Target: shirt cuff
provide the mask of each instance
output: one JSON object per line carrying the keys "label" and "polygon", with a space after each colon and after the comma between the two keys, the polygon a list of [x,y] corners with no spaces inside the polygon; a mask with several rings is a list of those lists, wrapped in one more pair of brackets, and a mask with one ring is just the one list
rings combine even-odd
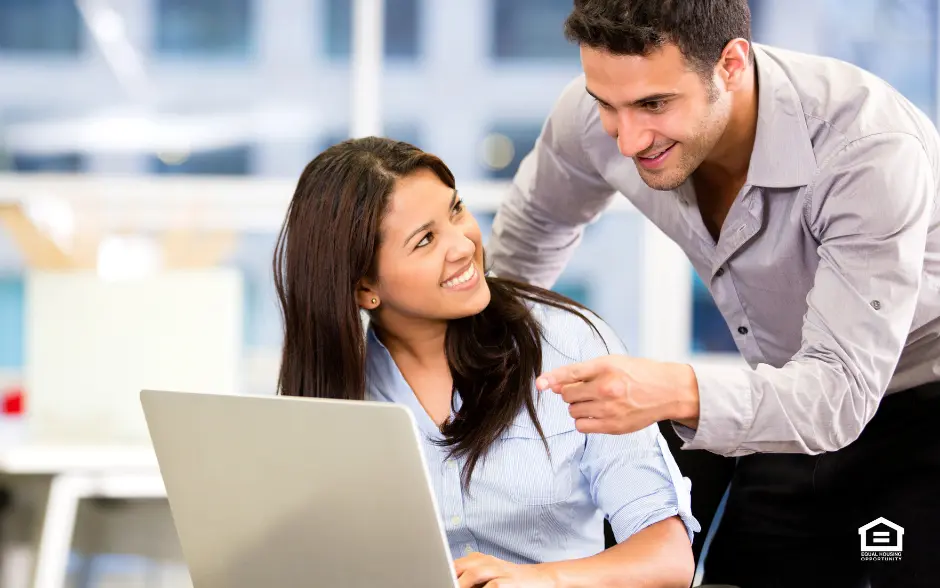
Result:
{"label": "shirt cuff", "polygon": [[750,381],[747,372],[741,368],[725,366],[693,366],[699,389],[699,410],[698,429],[693,429],[677,423],[673,423],[674,430],[684,442],[682,449],[703,449],[722,455],[739,455],[738,450],[753,421],[753,408]]}
{"label": "shirt cuff", "polygon": [[[686,444],[688,444],[692,442],[696,434],[696,430],[680,423],[673,421],[671,421],[672,426],[678,437]],[[684,444],[681,449],[687,448]]]}

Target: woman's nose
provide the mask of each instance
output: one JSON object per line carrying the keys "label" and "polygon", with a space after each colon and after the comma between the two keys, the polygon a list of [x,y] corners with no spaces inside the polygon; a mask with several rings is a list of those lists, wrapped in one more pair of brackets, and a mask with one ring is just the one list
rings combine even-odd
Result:
{"label": "woman's nose", "polygon": [[474,241],[467,235],[463,233],[457,234],[453,244],[449,249],[449,256],[450,260],[456,261],[473,255],[476,248]]}

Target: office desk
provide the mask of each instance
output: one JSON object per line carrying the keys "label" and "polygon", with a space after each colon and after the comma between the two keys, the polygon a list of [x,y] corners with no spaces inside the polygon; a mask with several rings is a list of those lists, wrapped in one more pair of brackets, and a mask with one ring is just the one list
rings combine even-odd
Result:
{"label": "office desk", "polygon": [[48,492],[44,505],[41,529],[34,544],[35,560],[32,588],[64,588],[79,501],[90,498],[148,499],[165,497],[165,490],[154,452],[149,448],[26,446],[0,449],[0,479],[30,476],[46,479]]}

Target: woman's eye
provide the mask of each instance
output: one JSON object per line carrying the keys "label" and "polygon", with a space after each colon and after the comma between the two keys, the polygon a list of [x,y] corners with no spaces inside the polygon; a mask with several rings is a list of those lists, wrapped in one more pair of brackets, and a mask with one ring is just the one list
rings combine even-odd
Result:
{"label": "woman's eye", "polygon": [[462,212],[464,209],[464,205],[462,201],[458,200],[455,204],[453,208],[453,210],[454,214],[458,214]]}
{"label": "woman's eye", "polygon": [[433,240],[433,234],[429,231],[419,242],[416,246],[416,249],[423,247],[430,244]]}

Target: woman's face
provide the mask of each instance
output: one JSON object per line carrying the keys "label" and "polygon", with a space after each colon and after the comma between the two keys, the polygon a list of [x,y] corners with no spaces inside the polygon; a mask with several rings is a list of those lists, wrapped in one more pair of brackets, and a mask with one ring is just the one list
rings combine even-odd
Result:
{"label": "woman's face", "polygon": [[[386,320],[400,317],[406,319],[449,320],[467,317],[481,312],[490,302],[490,292],[484,277],[482,237],[478,224],[464,206],[456,192],[441,181],[432,170],[422,169],[397,181],[390,200],[389,209],[381,225],[381,243],[377,256],[377,279],[375,283],[362,282],[365,287],[359,291],[359,305],[368,309],[378,308],[381,319]],[[375,297],[377,304],[370,302]]]}

